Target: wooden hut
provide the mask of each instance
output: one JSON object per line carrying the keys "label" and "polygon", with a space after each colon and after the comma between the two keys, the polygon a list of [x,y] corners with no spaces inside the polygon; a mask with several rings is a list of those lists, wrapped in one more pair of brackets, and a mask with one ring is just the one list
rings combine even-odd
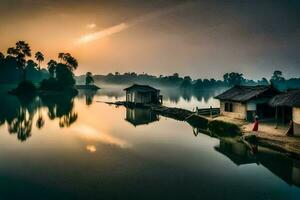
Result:
{"label": "wooden hut", "polygon": [[214,98],[221,100],[220,101],[220,114],[226,116],[238,119],[248,120],[249,121],[253,121],[254,116],[257,115],[261,118],[265,118],[274,117],[274,109],[271,108],[268,103],[274,96],[280,93],[278,90],[271,86],[235,86]]}
{"label": "wooden hut", "polygon": [[126,102],[137,104],[161,104],[162,102],[162,97],[160,94],[160,90],[157,89],[147,85],[141,85],[135,84],[123,90],[127,91],[126,92]]}
{"label": "wooden hut", "polygon": [[287,123],[291,121],[292,119],[293,125],[293,129],[294,135],[299,136],[300,136],[300,90],[291,90],[276,96],[270,100],[269,105],[275,108],[276,110],[275,115],[277,122]]}

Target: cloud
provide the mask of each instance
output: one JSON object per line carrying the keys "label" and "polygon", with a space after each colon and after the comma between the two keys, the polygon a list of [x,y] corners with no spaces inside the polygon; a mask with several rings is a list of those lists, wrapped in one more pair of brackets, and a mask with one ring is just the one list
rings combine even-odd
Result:
{"label": "cloud", "polygon": [[108,28],[91,34],[85,35],[79,38],[76,42],[78,44],[86,43],[89,42],[103,38],[122,31],[128,28],[129,26],[127,24],[123,23],[116,25]]}
{"label": "cloud", "polygon": [[[118,33],[138,24],[157,18],[179,10],[184,8],[189,5],[190,5],[190,2],[186,2],[174,6],[159,10],[152,12],[149,13],[136,18],[133,20],[126,22],[124,22],[94,33],[81,36],[76,42],[76,44],[88,43],[89,42],[101,39],[101,38],[105,37]],[[94,24],[90,24],[91,26]]]}
{"label": "cloud", "polygon": [[91,29],[93,29],[97,27],[98,26],[94,23],[90,23],[92,24],[88,24],[87,23],[86,28]]}

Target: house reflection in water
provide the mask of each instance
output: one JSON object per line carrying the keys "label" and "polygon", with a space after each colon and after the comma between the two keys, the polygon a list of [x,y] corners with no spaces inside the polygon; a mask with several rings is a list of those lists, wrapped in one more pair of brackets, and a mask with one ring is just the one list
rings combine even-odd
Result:
{"label": "house reflection in water", "polygon": [[130,123],[135,126],[144,125],[157,121],[159,121],[159,116],[154,113],[149,109],[141,108],[126,108],[126,116],[125,120],[129,122]]}
{"label": "house reflection in water", "polygon": [[223,140],[221,138],[219,146],[217,146],[216,145],[215,150],[221,153],[227,157],[238,166],[240,165],[256,163],[256,159],[255,157],[251,155],[251,153],[247,147],[247,146],[242,143],[236,142],[235,141]]}
{"label": "house reflection in water", "polygon": [[238,166],[246,164],[255,164],[262,165],[278,177],[290,185],[295,185],[300,188],[300,161],[295,159],[290,158],[283,154],[279,152],[269,149],[262,147],[258,147],[258,151],[254,154],[242,143],[237,142],[232,140],[222,140],[221,138],[219,146],[215,147],[215,150],[221,153],[230,159],[234,163]]}

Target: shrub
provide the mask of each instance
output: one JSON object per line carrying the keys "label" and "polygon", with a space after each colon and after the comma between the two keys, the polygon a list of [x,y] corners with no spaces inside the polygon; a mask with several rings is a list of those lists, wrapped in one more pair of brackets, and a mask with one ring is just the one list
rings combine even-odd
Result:
{"label": "shrub", "polygon": [[16,94],[20,94],[20,95],[24,94],[28,95],[26,94],[34,94],[36,92],[36,88],[34,84],[32,82],[28,81],[24,81],[20,83],[17,87],[18,88],[13,89],[11,93]]}
{"label": "shrub", "polygon": [[214,134],[221,136],[234,136],[241,135],[241,130],[239,126],[235,124],[227,122],[216,120],[212,121],[208,124],[208,126],[209,130]]}
{"label": "shrub", "polygon": [[40,88],[41,90],[45,90],[56,91],[61,89],[62,87],[58,82],[57,80],[53,78],[48,78],[50,79],[44,79],[40,84]]}

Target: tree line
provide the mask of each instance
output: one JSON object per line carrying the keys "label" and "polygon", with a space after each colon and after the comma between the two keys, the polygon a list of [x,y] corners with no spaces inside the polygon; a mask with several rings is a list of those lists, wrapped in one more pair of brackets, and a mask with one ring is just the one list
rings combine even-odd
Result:
{"label": "tree line", "polygon": [[[94,80],[103,84],[126,84],[126,85],[135,83],[142,84],[157,85],[171,87],[178,87],[184,89],[193,89],[197,90],[218,87],[231,87],[237,85],[244,85],[248,86],[261,85],[273,85],[281,90],[285,90],[293,88],[300,88],[300,78],[296,78],[286,79],[281,71],[276,70],[273,73],[272,77],[268,78],[264,77],[259,80],[246,79],[242,73],[232,72],[223,74],[223,80],[217,80],[213,78],[207,79],[193,79],[189,76],[180,77],[178,73],[168,76],[162,76],[164,75],[157,76],[146,74],[147,73],[138,74],[134,72],[127,72],[122,74],[118,72],[112,73],[105,75],[94,75]],[[85,76],[77,77],[79,81],[83,80]]]}

